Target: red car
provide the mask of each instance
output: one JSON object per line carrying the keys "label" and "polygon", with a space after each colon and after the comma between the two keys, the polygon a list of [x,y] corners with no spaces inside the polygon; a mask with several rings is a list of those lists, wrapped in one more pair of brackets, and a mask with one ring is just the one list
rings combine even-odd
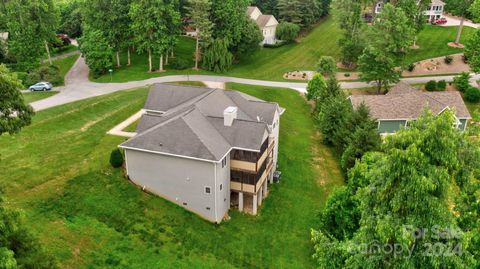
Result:
{"label": "red car", "polygon": [[432,21],[432,24],[437,25],[442,25],[447,23],[447,19],[445,18],[442,18]]}

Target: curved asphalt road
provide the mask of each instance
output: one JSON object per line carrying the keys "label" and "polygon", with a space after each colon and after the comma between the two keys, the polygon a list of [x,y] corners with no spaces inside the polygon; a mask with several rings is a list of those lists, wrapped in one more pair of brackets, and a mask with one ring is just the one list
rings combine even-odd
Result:
{"label": "curved asphalt road", "polygon": [[[37,111],[72,102],[119,91],[150,85],[157,83],[164,83],[180,81],[202,81],[227,82],[232,82],[250,85],[290,88],[298,91],[302,93],[306,91],[307,83],[297,83],[268,81],[218,76],[196,75],[180,75],[160,77],[139,81],[134,81],[122,83],[97,83],[89,81],[88,77],[89,73],[89,69],[85,62],[83,57],[79,57],[65,78],[65,86],[58,88],[59,93],[51,97],[35,102],[31,103],[32,107]],[[431,80],[441,80],[452,81],[454,76],[439,76],[435,77],[426,77],[406,78],[401,80],[411,84],[425,83]],[[341,82],[341,86],[346,89],[370,87],[370,84],[363,82]],[[472,78],[472,83],[480,79],[480,75],[477,75]]]}

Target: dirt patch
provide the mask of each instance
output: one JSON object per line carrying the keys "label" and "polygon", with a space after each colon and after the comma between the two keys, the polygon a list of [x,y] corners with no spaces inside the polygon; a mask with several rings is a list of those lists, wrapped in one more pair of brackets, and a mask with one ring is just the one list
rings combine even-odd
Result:
{"label": "dirt patch", "polygon": [[337,179],[343,179],[343,177],[340,166],[336,158],[333,154],[330,148],[329,148],[322,143],[322,137],[320,131],[315,131],[312,137],[312,165],[314,169],[316,177],[316,181],[319,186],[323,188],[327,195],[328,195],[333,188],[333,186],[338,186],[344,184],[343,180],[341,181]]}
{"label": "dirt patch", "polygon": [[357,72],[338,72],[340,73],[336,73],[336,79],[340,81],[346,81],[355,80],[359,80],[360,78],[360,74]]}
{"label": "dirt patch", "polygon": [[454,48],[458,48],[463,49],[465,46],[462,44],[453,42],[449,42],[448,45],[449,46]]}
{"label": "dirt patch", "polygon": [[436,75],[447,74],[455,74],[463,72],[469,72],[470,68],[468,64],[463,61],[463,54],[457,54],[451,55],[453,61],[449,64],[445,63],[445,57],[441,57],[429,59],[415,63],[415,68],[412,72],[408,71],[403,71],[402,74],[403,77],[420,76]]}

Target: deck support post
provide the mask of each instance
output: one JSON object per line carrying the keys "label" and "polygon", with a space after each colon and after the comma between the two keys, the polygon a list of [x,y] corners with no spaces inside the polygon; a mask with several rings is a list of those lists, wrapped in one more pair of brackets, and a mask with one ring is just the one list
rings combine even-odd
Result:
{"label": "deck support post", "polygon": [[258,202],[257,194],[253,194],[252,212],[253,215],[256,215],[257,213],[257,200]]}
{"label": "deck support post", "polygon": [[263,184],[263,196],[265,199],[268,195],[268,182],[266,179]]}
{"label": "deck support post", "polygon": [[261,206],[262,205],[263,195],[263,183],[261,188],[260,186],[260,189],[258,193],[258,206]]}
{"label": "deck support post", "polygon": [[238,195],[239,195],[238,197],[239,201],[238,199],[239,203],[238,208],[240,212],[243,212],[244,208],[243,192],[239,192]]}

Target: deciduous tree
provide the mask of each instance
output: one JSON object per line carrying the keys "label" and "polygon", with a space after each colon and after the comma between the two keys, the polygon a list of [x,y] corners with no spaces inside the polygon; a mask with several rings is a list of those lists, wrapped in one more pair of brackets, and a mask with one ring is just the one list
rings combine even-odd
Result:
{"label": "deciduous tree", "polygon": [[374,81],[377,86],[378,94],[382,89],[382,87],[386,89],[390,88],[390,84],[395,83],[399,81],[399,73],[395,69],[395,63],[394,58],[383,51],[369,45],[365,50],[363,55],[359,59],[359,64],[358,68],[360,72],[360,77],[363,81],[370,82]]}
{"label": "deciduous tree", "polygon": [[18,132],[22,128],[30,124],[31,123],[31,119],[34,113],[32,107],[26,104],[20,91],[22,89],[22,85],[15,75],[8,70],[4,64],[0,64],[0,136],[4,133],[8,133],[12,134]]}
{"label": "deciduous tree", "polygon": [[[459,226],[457,221],[461,219],[459,212],[453,211],[451,205],[459,193],[450,191],[458,188],[453,179],[461,169],[459,164],[470,165],[461,161],[464,157],[463,144],[473,146],[463,133],[454,128],[452,124],[456,120],[452,112],[446,111],[438,116],[428,112],[411,124],[409,128],[399,131],[393,136],[387,137],[382,153],[368,154],[350,171],[348,186],[359,186],[353,196],[358,202],[361,217],[358,228],[349,239],[339,239],[329,236],[328,230],[312,231],[312,237],[315,247],[315,257],[321,267],[333,265],[341,268],[433,268],[441,266],[455,268],[472,268],[476,264],[471,243],[473,235],[478,226],[470,224],[465,228]],[[439,248],[429,249],[436,244],[449,249],[448,253]],[[478,176],[471,168],[465,178]],[[465,207],[465,212],[472,212],[470,207]],[[344,226],[339,229],[347,230],[348,226]],[[472,165],[479,165],[476,160]]]}
{"label": "deciduous tree", "polygon": [[84,28],[84,35],[79,40],[80,49],[82,53],[85,58],[86,63],[90,68],[93,72],[95,76],[98,76],[105,73],[109,69],[113,67],[112,59],[113,55],[113,50],[109,45],[107,40],[104,36],[102,32],[98,30],[93,30],[88,28]]}

